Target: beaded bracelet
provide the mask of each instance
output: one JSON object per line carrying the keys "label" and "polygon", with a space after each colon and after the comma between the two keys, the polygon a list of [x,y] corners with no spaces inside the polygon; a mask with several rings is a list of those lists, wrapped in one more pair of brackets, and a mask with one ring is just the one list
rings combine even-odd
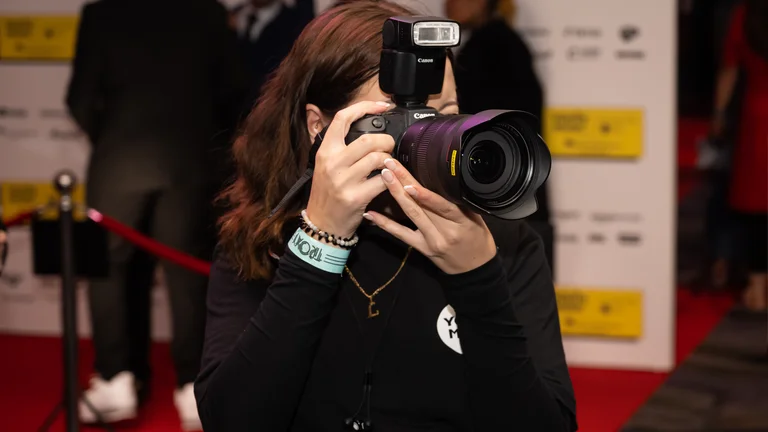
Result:
{"label": "beaded bracelet", "polygon": [[301,215],[301,222],[300,226],[303,231],[314,238],[325,241],[328,243],[343,249],[350,250],[358,243],[359,239],[358,235],[356,233],[350,238],[344,238],[333,235],[321,230],[315,225],[311,221],[308,217],[306,210],[302,210]]}

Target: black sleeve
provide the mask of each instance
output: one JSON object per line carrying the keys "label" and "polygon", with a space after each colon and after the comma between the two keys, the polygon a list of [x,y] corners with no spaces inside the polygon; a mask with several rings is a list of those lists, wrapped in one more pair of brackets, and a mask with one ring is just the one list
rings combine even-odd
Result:
{"label": "black sleeve", "polygon": [[525,224],[520,224],[520,229],[511,239],[497,239],[497,244],[502,241],[515,241],[515,253],[508,258],[501,253],[488,263],[468,273],[445,277],[443,284],[447,299],[457,313],[456,320],[465,361],[469,402],[476,431],[489,431],[534,430],[544,432],[574,432],[577,428],[575,418],[575,400],[563,349],[553,285],[540,240]]}
{"label": "black sleeve", "polygon": [[208,298],[208,316],[202,370],[195,384],[199,415],[206,432],[227,431],[285,431],[289,429],[301,396],[317,347],[335,303],[339,276],[314,268],[287,251],[280,261],[275,277],[271,284],[264,281],[245,283],[224,262],[217,260],[211,268]]}
{"label": "black sleeve", "polygon": [[222,127],[227,129],[229,138],[233,136],[248,89],[248,83],[244,64],[237,47],[237,36],[234,30],[229,25],[229,13],[222,4],[215,2],[215,12],[212,17],[214,28],[211,35],[213,40],[212,77],[216,103],[217,113],[220,117],[219,122]]}
{"label": "black sleeve", "polygon": [[105,36],[99,34],[98,17],[94,17],[93,8],[99,6],[96,4],[88,4],[83,7],[79,24],[75,55],[72,66],[72,72],[66,95],[66,103],[72,116],[77,124],[88,136],[91,142],[94,143],[98,134],[100,113],[103,109],[103,95],[102,76],[106,53],[103,46]]}

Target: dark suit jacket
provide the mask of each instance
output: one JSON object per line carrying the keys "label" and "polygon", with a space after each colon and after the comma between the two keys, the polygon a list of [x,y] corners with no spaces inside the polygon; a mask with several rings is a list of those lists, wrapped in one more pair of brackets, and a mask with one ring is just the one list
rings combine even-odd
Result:
{"label": "dark suit jacket", "polygon": [[[264,29],[255,41],[240,39],[239,44],[240,50],[247,66],[249,81],[249,92],[243,110],[247,114],[259,96],[261,88],[271,74],[277,67],[290,50],[303,29],[314,17],[314,4],[312,0],[297,0],[295,6],[290,8],[283,5],[280,12]],[[233,10],[234,15],[240,13],[241,6]]]}
{"label": "dark suit jacket", "polygon": [[[543,115],[543,90],[534,68],[533,57],[524,40],[502,20],[494,19],[481,28],[474,30],[470,38],[460,50],[455,63],[455,74],[460,107],[463,112],[474,114],[484,110],[493,109],[522,110],[530,113],[541,119]],[[553,265],[553,232],[550,223],[550,210],[546,184],[537,191],[538,211],[526,219],[543,238],[550,265]],[[541,133],[541,125],[537,124],[538,132]]]}
{"label": "dark suit jacket", "polygon": [[74,119],[91,139],[93,150],[89,171],[89,181],[108,182],[112,187],[145,189],[205,180],[214,143],[228,141],[221,137],[231,132],[243,93],[244,78],[237,53],[235,35],[228,26],[228,16],[224,7],[215,0],[101,0],[83,6],[75,57],[66,102]]}

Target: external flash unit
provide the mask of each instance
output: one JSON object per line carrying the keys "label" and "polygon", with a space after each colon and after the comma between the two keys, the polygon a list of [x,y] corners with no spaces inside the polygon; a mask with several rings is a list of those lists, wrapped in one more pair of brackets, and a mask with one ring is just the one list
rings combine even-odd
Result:
{"label": "external flash unit", "polygon": [[385,22],[382,31],[383,41],[380,70],[380,87],[385,93],[396,95],[395,103],[419,103],[432,94],[438,94],[442,91],[443,79],[445,71],[446,48],[457,46],[460,41],[460,27],[457,22],[437,17],[399,17],[392,17]]}

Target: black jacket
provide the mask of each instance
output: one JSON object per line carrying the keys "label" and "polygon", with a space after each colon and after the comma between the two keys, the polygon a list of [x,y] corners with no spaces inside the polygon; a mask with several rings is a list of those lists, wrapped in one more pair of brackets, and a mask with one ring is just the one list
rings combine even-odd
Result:
{"label": "black jacket", "polygon": [[75,57],[66,99],[71,114],[93,144],[88,180],[135,185],[141,188],[199,181],[208,167],[215,142],[226,142],[237,117],[245,80],[237,54],[235,34],[229,29],[227,11],[215,0],[101,0],[83,6]]}
{"label": "black jacket", "polygon": [[[349,279],[314,268],[289,251],[280,259],[274,280],[243,281],[221,256],[212,266],[208,295],[208,316],[202,368],[195,387],[201,421],[207,432],[263,431],[268,432],[341,431],[344,420],[355,413],[362,401],[366,364],[371,371],[370,411],[365,405],[359,413],[370,416],[376,430],[388,432],[508,431],[569,432],[576,431],[574,395],[564,356],[554,290],[539,238],[523,223],[487,219],[499,249],[498,255],[485,265],[464,274],[446,276],[425,257],[414,250],[399,275],[373,299],[380,315],[368,320],[369,301]],[[363,225],[358,231],[361,239],[346,264],[368,294],[392,276],[404,258],[406,246],[378,228]]]}
{"label": "black jacket", "polygon": [[[263,30],[255,41],[239,38],[239,48],[246,65],[248,73],[248,92],[242,112],[247,115],[260,94],[261,88],[271,74],[290,51],[294,43],[304,28],[314,17],[314,4],[312,0],[298,0],[293,8],[282,5],[279,13]],[[237,14],[241,13],[240,8],[235,8],[232,13]]]}

